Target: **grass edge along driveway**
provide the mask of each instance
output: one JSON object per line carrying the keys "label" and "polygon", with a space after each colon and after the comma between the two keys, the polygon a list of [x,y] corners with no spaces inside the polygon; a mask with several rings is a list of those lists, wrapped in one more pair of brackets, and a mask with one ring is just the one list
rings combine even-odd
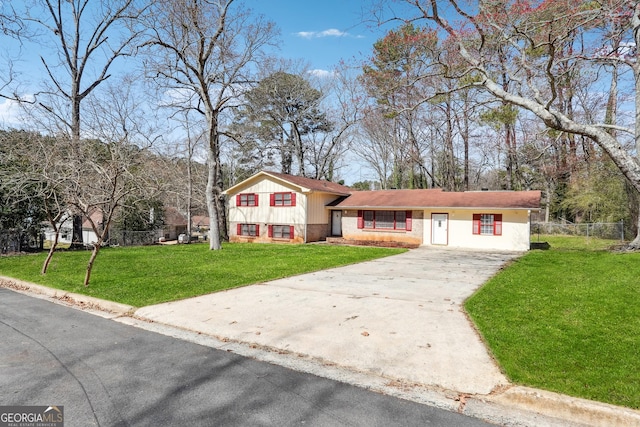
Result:
{"label": "grass edge along driveway", "polygon": [[611,242],[599,242],[595,239],[546,236],[552,247],[547,251],[531,251],[499,273],[466,301],[465,307],[508,378],[514,383],[636,409],[640,408],[640,254],[606,251]]}
{"label": "grass edge along driveway", "polygon": [[169,245],[105,248],[100,251],[94,266],[90,285],[86,289],[82,284],[90,251],[60,251],[55,254],[46,275],[41,275],[40,271],[46,254],[0,257],[0,275],[7,276],[50,287],[138,307],[186,298],[309,272],[366,261],[405,252],[407,249],[322,245],[284,245],[270,244],[228,243],[219,251],[210,251],[207,244]]}

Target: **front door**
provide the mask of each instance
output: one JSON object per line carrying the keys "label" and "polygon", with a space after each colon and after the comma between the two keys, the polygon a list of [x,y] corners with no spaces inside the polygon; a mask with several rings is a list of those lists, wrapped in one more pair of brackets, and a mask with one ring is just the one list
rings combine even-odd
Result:
{"label": "front door", "polygon": [[435,245],[448,245],[448,214],[432,214],[432,226],[431,243]]}
{"label": "front door", "polygon": [[332,236],[342,236],[341,221],[342,211],[338,210],[333,210],[332,212],[331,223],[331,232]]}

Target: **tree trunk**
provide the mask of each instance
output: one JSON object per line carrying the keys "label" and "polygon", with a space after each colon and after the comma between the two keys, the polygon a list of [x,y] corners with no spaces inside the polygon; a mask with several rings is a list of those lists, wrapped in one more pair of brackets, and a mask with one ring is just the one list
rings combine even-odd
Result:
{"label": "tree trunk", "polygon": [[291,137],[293,141],[294,145],[295,154],[298,159],[299,167],[299,175],[306,178],[305,165],[305,160],[304,149],[300,133],[296,123],[290,123],[291,129]]}
{"label": "tree trunk", "polygon": [[110,232],[110,227],[114,210],[117,205],[117,201],[114,201],[114,205],[110,206],[106,220],[104,217],[104,210],[103,213],[103,217],[102,230],[100,231],[97,224],[88,216],[92,228],[97,237],[97,242],[94,243],[92,252],[87,267],[83,286],[88,287],[89,285],[92,269],[96,258],[104,242],[108,241],[108,237]]}
{"label": "tree trunk", "polygon": [[82,228],[83,222],[83,217],[75,213],[73,216],[72,238],[72,242],[69,249],[80,249],[84,247],[83,238]]}
{"label": "tree trunk", "polygon": [[217,131],[217,123],[213,111],[209,119],[209,144],[207,164],[208,166],[208,176],[206,190],[206,200],[208,212],[210,220],[209,239],[209,246],[210,250],[218,250],[222,249],[220,236],[219,221],[219,209],[217,200],[221,192],[218,184],[220,163],[219,154],[219,137]]}
{"label": "tree trunk", "polygon": [[463,120],[462,137],[464,145],[464,166],[463,189],[465,191],[469,191],[470,187],[469,178],[469,137],[470,133],[468,103],[468,102],[465,98],[465,103]]}
{"label": "tree trunk", "polygon": [[209,246],[210,250],[221,250],[219,227],[218,210],[215,197],[213,193],[213,186],[212,175],[214,175],[212,166],[209,166],[209,179],[207,184],[206,197],[207,208],[210,220],[209,239]]}
{"label": "tree trunk", "polygon": [[446,107],[445,111],[446,117],[445,156],[444,186],[446,191],[455,191],[456,184],[455,183],[455,157],[453,141],[453,130],[451,100],[449,97],[446,102]]}
{"label": "tree trunk", "polygon": [[[192,149],[189,145],[189,154],[187,166],[187,177],[188,181],[187,186],[187,235],[190,243],[191,242],[192,230],[192,201],[193,193],[192,170]],[[188,143],[191,144],[190,140]]]}
{"label": "tree trunk", "polygon": [[629,249],[636,250],[640,250],[640,202],[639,204],[637,220],[637,230],[636,236],[633,241],[632,241],[628,244]]}
{"label": "tree trunk", "polygon": [[[80,147],[81,142],[80,135],[80,106],[79,85],[77,76],[74,72],[72,76],[71,98],[70,96],[71,106],[71,145],[73,152],[73,159],[77,161],[82,159]],[[82,228],[83,219],[81,215],[74,214],[73,219],[72,241],[70,249],[80,249],[84,247]],[[73,54],[77,55],[76,50]]]}
{"label": "tree trunk", "polygon": [[94,262],[98,254],[101,247],[101,239],[97,239],[99,240],[94,246],[86,269],[86,273],[85,278],[83,283],[85,288],[89,286],[89,284],[91,275]]}
{"label": "tree trunk", "polygon": [[218,168],[217,186],[216,187],[217,193],[215,198],[218,218],[218,228],[220,241],[229,241],[227,222],[226,207],[226,197],[222,194],[222,190],[224,186],[223,181],[222,172],[222,168]]}
{"label": "tree trunk", "polygon": [[[634,39],[636,48],[635,61],[633,69],[635,80],[635,147],[636,155],[635,159],[637,164],[640,163],[640,134],[640,50],[637,46],[640,46],[640,4],[636,4],[632,20]],[[633,249],[640,249],[640,210],[639,208],[637,222],[637,229],[636,236],[629,246]],[[632,186],[637,190],[636,195],[640,195],[640,186],[636,185]]]}
{"label": "tree trunk", "polygon": [[46,258],[44,262],[43,266],[41,270],[41,274],[46,274],[47,270],[58,244],[59,238],[59,232],[60,232],[59,228],[54,226],[54,239]]}

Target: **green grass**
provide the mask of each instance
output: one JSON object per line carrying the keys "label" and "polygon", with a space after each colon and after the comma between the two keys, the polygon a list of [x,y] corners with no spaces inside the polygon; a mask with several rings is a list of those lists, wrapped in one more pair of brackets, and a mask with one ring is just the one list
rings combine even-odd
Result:
{"label": "green grass", "polygon": [[580,237],[543,237],[552,245],[548,251],[531,251],[498,274],[466,302],[465,307],[508,377],[515,383],[554,391],[570,395],[638,409],[640,405],[640,253],[611,252],[606,250],[614,242]]}
{"label": "green grass", "polygon": [[118,248],[105,248],[100,251],[94,266],[89,287],[82,286],[90,251],[67,251],[56,253],[46,275],[41,275],[40,271],[46,254],[5,257],[0,258],[0,274],[34,283],[140,307],[146,305],[175,300],[337,266],[350,264],[404,252],[400,249],[320,245],[224,244],[222,251],[210,251],[205,244],[155,246]]}

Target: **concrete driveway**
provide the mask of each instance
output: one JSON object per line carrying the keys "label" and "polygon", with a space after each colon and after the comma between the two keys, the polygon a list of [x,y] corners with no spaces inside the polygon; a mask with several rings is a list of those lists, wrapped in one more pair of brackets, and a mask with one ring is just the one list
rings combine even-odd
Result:
{"label": "concrete driveway", "polygon": [[501,253],[420,247],[403,254],[363,263],[307,274],[185,300],[141,308],[134,313],[137,317],[214,336],[224,341],[233,341],[264,347],[271,350],[306,356],[325,363],[390,379],[469,394],[488,394],[495,389],[508,383],[497,367],[461,308],[461,303],[507,262],[517,257],[519,253]]}

